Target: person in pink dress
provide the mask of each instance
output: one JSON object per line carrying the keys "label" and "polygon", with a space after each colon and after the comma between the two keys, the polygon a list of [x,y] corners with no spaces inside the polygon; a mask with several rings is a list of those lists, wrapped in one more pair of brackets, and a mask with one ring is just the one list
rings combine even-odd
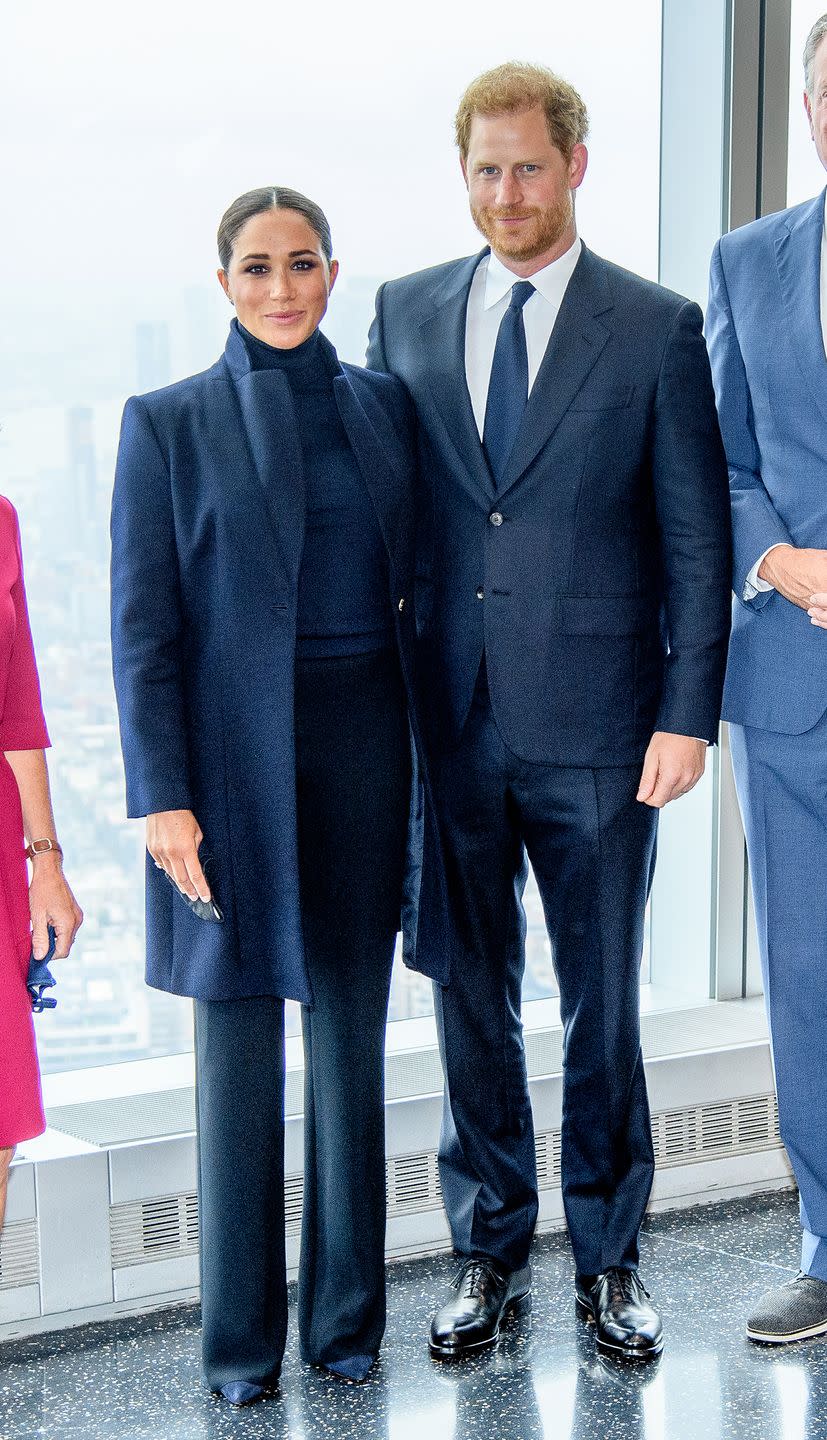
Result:
{"label": "person in pink dress", "polygon": [[[49,947],[48,926],[55,928],[55,960],[67,957],[83,917],[62,871],[62,852],[57,840],[44,749],[50,744],[41,705],[40,690],[27,612],[18,521],[12,503],[0,495],[0,1230],[4,1219],[9,1167],[16,1145],[43,1132],[45,1125],[31,1005],[26,981],[31,953],[43,959]],[[31,881],[27,873],[27,857],[31,863]]]}

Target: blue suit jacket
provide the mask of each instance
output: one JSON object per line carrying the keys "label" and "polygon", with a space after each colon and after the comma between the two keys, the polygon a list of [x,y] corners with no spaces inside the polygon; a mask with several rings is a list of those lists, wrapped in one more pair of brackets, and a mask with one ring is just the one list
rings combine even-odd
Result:
{"label": "blue suit jacket", "polygon": [[454,743],[464,723],[485,644],[492,704],[501,732],[512,750],[527,761],[575,766],[638,764],[655,729],[716,739],[728,635],[731,555],[726,469],[698,306],[601,259],[583,248],[527,405],[504,482],[495,489],[478,434],[465,379],[464,344],[466,305],[479,255],[388,283],[379,292],[367,363],[401,377],[414,399],[419,423],[420,469],[429,493],[423,504],[418,550],[422,657],[440,743]]}
{"label": "blue suit jacket", "polygon": [[[311,1001],[303,947],[297,860],[293,683],[298,579],[303,544],[305,505],[302,461],[287,378],[278,370],[251,371],[246,347],[233,327],[222,359],[207,372],[127,403],[120,442],[112,511],[112,648],[130,817],[184,807],[196,813],[212,865],[208,872],[226,923],[208,924],[193,916],[150,860],[147,865],[147,978],[155,987],[208,1000],[271,994]],[[414,465],[409,401],[398,381],[343,365],[332,382],[340,413],[377,514],[389,557],[390,596],[416,739],[420,734],[413,693]]]}
{"label": "blue suit jacket", "polygon": [[824,217],[824,193],[814,200],[754,222],[723,237],[712,256],[707,332],[722,431],[729,465],[734,541],[734,614],[724,699],[724,719],[791,735],[808,731],[827,710],[827,646],[823,632],[812,626],[806,613],[773,590],[744,602],[745,578],[761,555],[776,542],[827,549],[827,367],[820,318],[820,259]]}

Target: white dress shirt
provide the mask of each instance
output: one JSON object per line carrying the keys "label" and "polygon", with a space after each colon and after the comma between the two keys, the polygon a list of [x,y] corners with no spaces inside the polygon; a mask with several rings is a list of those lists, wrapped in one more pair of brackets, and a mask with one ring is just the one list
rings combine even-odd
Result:
{"label": "white dress shirt", "polygon": [[[479,435],[482,440],[488,390],[497,336],[501,321],[509,305],[512,286],[523,279],[511,271],[491,252],[482,259],[473,276],[466,311],[465,348],[466,379]],[[530,394],[546,350],[570,279],[581,253],[581,242],[578,236],[570,249],[557,259],[528,278],[536,291],[523,308],[528,360],[528,390]]]}
{"label": "white dress shirt", "polygon": [[[827,194],[825,200],[825,221],[822,233],[820,264],[820,317],[824,349],[827,357]],[[771,546],[760,557],[749,573],[746,579],[743,598],[747,601],[754,599],[758,593],[769,591],[776,588],[757,575],[763,561],[775,546]]]}

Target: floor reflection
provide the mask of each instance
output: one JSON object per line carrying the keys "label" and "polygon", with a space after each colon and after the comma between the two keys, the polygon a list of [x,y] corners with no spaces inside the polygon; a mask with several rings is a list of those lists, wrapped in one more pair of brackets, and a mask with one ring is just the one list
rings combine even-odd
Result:
{"label": "floor reflection", "polygon": [[505,1329],[497,1350],[458,1366],[431,1361],[425,1339],[433,1301],[455,1268],[449,1256],[391,1267],[387,1342],[366,1384],[351,1385],[300,1364],[292,1329],[280,1395],[236,1413],[204,1392],[198,1381],[198,1316],[193,1309],[0,1347],[0,1440],[223,1440],[226,1436],[273,1440],[827,1440],[827,1341],[811,1341],[786,1350],[752,1346],[743,1338],[744,1315],[764,1288],[796,1270],[797,1222],[794,1200],[775,1197],[657,1218],[648,1225],[643,1247],[644,1276],[662,1308],[667,1339],[663,1357],[634,1365],[602,1356],[595,1349],[593,1330],[574,1317],[571,1258],[563,1236],[542,1238],[536,1245],[533,1314]]}

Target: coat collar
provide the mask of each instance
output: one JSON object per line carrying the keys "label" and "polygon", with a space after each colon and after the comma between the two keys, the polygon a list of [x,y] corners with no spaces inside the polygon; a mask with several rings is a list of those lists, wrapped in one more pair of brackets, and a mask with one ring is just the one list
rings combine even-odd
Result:
{"label": "coat collar", "polygon": [[798,364],[804,378],[810,386],[823,416],[827,420],[827,364],[821,320],[821,254],[825,220],[825,193],[823,190],[814,200],[800,207],[788,217],[775,243],[776,259],[782,295]]}
{"label": "coat collar", "polygon": [[411,528],[412,458],[406,454],[380,401],[358,368],[343,367],[333,381],[334,395],[342,422],[371,500],[392,566],[404,574],[412,559],[413,532]]}
{"label": "coat collar", "polygon": [[[236,381],[249,373],[262,373],[254,370],[248,349],[236,319],[231,324],[224,352],[224,359],[231,376]],[[333,375],[342,373],[342,367],[334,347],[323,333],[319,332],[319,347],[324,360]]]}
{"label": "coat collar", "polygon": [[241,434],[254,487],[270,526],[272,544],[261,546],[263,563],[274,562],[280,576],[297,577],[303,548],[306,498],[303,462],[289,383],[284,372],[277,369],[253,369],[244,341],[236,326],[232,324],[222,360],[238,406]]}
{"label": "coat collar", "polygon": [[[304,540],[306,493],[303,460],[290,385],[284,370],[252,368],[247,348],[237,326],[232,325],[222,359],[239,405],[241,426],[253,475],[274,535],[281,565],[287,573],[298,574]],[[411,484],[410,462],[380,402],[373,395],[358,367],[343,367],[332,344],[320,334],[321,350],[332,376],[334,397],[345,429],[374,508],[389,556],[395,564],[408,543],[405,525],[407,487]]]}

